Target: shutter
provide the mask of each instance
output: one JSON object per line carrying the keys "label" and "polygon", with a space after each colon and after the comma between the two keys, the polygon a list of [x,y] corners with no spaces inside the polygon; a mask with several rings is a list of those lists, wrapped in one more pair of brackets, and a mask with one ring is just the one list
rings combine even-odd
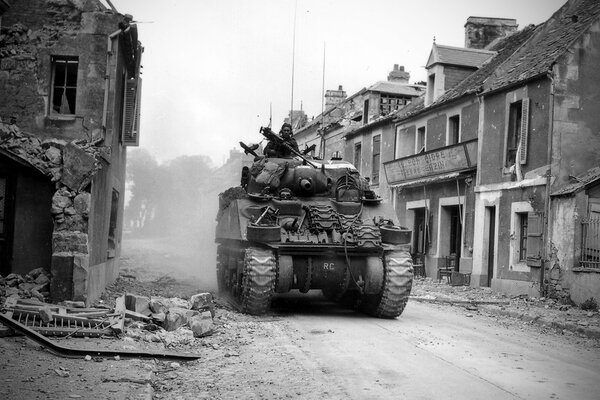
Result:
{"label": "shutter", "polygon": [[137,79],[134,78],[125,80],[125,88],[123,110],[122,142],[126,145],[137,145],[137,139],[134,131],[135,129],[136,101],[137,103],[136,93],[137,95]]}
{"label": "shutter", "polygon": [[543,219],[544,213],[529,212],[528,214],[527,241],[526,245],[527,247],[527,265],[532,266],[540,267],[541,263],[542,245]]}
{"label": "shutter", "polygon": [[520,139],[520,145],[521,149],[519,158],[520,164],[526,164],[527,158],[528,131],[529,125],[529,112],[530,98],[523,98],[522,101]]}
{"label": "shutter", "polygon": [[136,99],[135,108],[135,115],[133,127],[132,141],[131,145],[139,146],[139,136],[140,114],[141,107],[142,85],[142,79],[138,77],[138,82]]}

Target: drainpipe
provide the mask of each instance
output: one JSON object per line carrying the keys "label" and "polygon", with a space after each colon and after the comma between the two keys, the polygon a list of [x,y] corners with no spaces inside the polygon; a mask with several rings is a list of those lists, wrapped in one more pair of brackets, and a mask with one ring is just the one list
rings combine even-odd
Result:
{"label": "drainpipe", "polygon": [[551,225],[550,206],[550,199],[552,163],[552,151],[554,109],[555,97],[555,83],[553,70],[548,75],[551,83],[550,90],[549,118],[548,137],[548,144],[547,157],[548,169],[546,173],[546,193],[544,207],[544,221],[543,240],[544,246],[542,246],[542,267],[540,273],[540,294],[544,297],[546,294],[547,286],[544,281],[545,279],[545,269],[548,262],[549,248],[552,244],[547,239],[552,237],[550,234]]}
{"label": "drainpipe", "polygon": [[110,60],[113,54],[113,40],[123,32],[121,28],[108,36],[107,41],[107,50],[106,67],[104,79],[105,81],[105,88],[103,110],[102,123],[102,127],[105,138],[106,132],[107,117],[108,107],[108,103],[110,83]]}

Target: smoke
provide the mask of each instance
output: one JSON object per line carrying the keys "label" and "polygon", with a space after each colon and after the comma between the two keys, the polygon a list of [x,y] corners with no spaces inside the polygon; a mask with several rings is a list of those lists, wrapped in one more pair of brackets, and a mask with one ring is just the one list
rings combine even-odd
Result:
{"label": "smoke", "polygon": [[153,280],[165,275],[193,285],[202,291],[216,291],[216,248],[215,239],[216,217],[218,210],[218,195],[230,187],[238,186],[243,156],[238,152],[232,152],[229,160],[221,168],[210,168],[210,162],[203,156],[183,156],[159,165],[145,150],[137,150],[130,153],[127,168],[127,181],[130,194],[124,217],[124,231],[121,256],[125,265],[142,280]]}

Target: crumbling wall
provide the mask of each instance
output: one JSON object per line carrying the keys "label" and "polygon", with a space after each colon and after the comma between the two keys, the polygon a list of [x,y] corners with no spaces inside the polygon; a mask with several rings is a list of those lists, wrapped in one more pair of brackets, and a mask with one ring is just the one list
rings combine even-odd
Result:
{"label": "crumbling wall", "polygon": [[[35,168],[55,183],[55,191],[52,198],[52,206],[48,211],[53,220],[52,245],[52,266],[43,266],[51,271],[51,296],[53,300],[62,300],[66,299],[85,300],[85,278],[76,272],[89,267],[88,219],[91,205],[90,181],[101,167],[101,157],[109,151],[93,143],[67,142],[53,139],[43,140],[24,133],[15,125],[0,123],[0,148]],[[77,285],[77,279],[81,281],[81,285]]]}
{"label": "crumbling wall", "polygon": [[[50,138],[94,140],[103,137],[102,122],[106,68],[107,35],[117,30],[121,15],[105,11],[99,2],[91,0],[54,0],[50,1],[22,0],[15,3],[4,13],[0,35],[0,116],[6,122],[10,117],[23,129],[40,137]],[[56,55],[77,57],[78,61],[77,94],[75,104],[76,111],[74,115],[53,114],[50,110],[52,77],[51,58]]]}

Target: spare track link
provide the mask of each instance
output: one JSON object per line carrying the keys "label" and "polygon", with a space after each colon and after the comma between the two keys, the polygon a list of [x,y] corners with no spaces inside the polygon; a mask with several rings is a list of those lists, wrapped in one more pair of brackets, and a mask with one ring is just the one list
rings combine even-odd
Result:
{"label": "spare track link", "polygon": [[412,260],[409,252],[405,251],[393,251],[384,253],[384,257],[385,276],[382,291],[378,301],[370,302],[366,305],[365,310],[367,313],[379,318],[396,318],[402,313],[407,303],[412,286],[413,274]]}
{"label": "spare track link", "polygon": [[244,259],[244,274],[242,284],[241,304],[243,312],[254,315],[259,315],[263,314],[269,309],[272,297],[275,289],[277,266],[275,257],[272,251],[268,250],[250,247],[245,250]]}

